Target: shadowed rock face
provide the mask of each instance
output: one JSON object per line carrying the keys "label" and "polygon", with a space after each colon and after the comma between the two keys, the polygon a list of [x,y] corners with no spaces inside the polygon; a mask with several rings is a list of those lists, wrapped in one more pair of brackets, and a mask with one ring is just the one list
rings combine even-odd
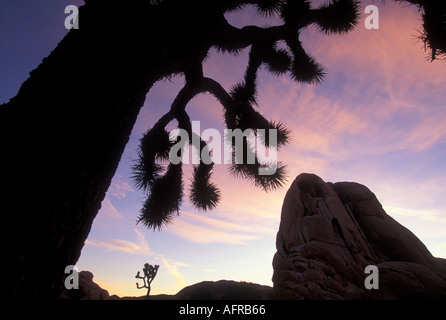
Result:
{"label": "shadowed rock face", "polygon": [[65,290],[62,294],[61,299],[68,300],[105,300],[109,298],[109,294],[107,290],[103,289],[97,284],[93,280],[94,276],[91,272],[87,271],[80,271],[79,274],[79,289]]}
{"label": "shadowed rock face", "polygon": [[[326,183],[316,175],[308,174],[301,174],[295,180],[288,191],[283,203],[281,221],[276,243],[277,250],[273,262],[274,297],[278,299],[409,299],[414,298],[435,299],[446,299],[446,260],[433,257],[422,242],[410,231],[386,214],[375,195],[365,186],[352,182]],[[369,275],[364,272],[367,265],[375,265],[379,272],[379,289],[366,289],[364,282]]]}
{"label": "shadowed rock face", "polygon": [[252,283],[231,281],[225,280],[221,280],[216,282],[208,281],[201,282],[187,287],[178,292],[175,296],[175,299],[184,300],[268,300],[272,298],[272,287]]}

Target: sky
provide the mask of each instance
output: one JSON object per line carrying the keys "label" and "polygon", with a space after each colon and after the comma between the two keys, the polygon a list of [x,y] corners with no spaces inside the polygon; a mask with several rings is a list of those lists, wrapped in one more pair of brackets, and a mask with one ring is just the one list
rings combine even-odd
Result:
{"label": "sky", "polygon": [[[113,294],[121,296],[145,296],[145,291],[137,289],[135,276],[146,262],[161,265],[152,285],[152,294],[174,294],[184,287],[202,281],[216,281],[222,279],[252,282],[272,286],[272,265],[283,197],[296,176],[304,172],[315,173],[325,181],[354,181],[365,185],[374,192],[387,213],[418,236],[434,256],[446,258],[446,67],[446,61],[430,62],[422,44],[415,39],[422,22],[416,7],[381,1],[363,0],[361,5],[362,16],[354,31],[346,35],[324,35],[312,26],[301,33],[304,48],[324,66],[327,74],[320,85],[307,85],[296,83],[286,76],[275,77],[263,69],[259,75],[258,87],[260,111],[268,119],[283,122],[292,132],[292,142],[278,151],[278,160],[287,165],[288,180],[283,188],[267,193],[253,186],[251,182],[233,178],[224,164],[215,165],[213,181],[220,188],[222,200],[217,209],[207,213],[195,210],[185,196],[179,218],[161,231],[151,231],[136,223],[145,195],[134,187],[131,170],[141,136],[167,111],[185,81],[181,76],[159,82],[150,90],[99,213],[96,218],[77,265],[80,270],[90,270],[94,275],[94,281]],[[18,0],[0,2],[0,105],[15,96],[21,84],[66,34],[64,8],[68,5],[82,5],[83,1],[69,0]],[[204,75],[218,81],[227,89],[242,79],[248,57],[248,49],[236,57],[212,51],[204,67]],[[201,129],[212,128],[223,133],[224,125],[221,106],[210,95],[202,95],[192,100],[187,109],[192,121],[200,121]],[[265,25],[278,23],[274,18],[259,18],[250,7],[242,12],[227,14],[228,21],[239,27],[250,24]],[[368,30],[365,25],[364,7],[371,3],[379,8],[379,30]],[[191,168],[185,165],[185,190],[187,194]],[[313,1],[315,7],[323,1]]]}

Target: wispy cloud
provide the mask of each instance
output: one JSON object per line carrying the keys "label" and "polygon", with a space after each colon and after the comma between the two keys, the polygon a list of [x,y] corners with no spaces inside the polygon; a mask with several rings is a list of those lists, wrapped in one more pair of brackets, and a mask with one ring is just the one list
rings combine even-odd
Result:
{"label": "wispy cloud", "polygon": [[136,253],[141,254],[143,251],[141,247],[134,243],[133,242],[121,239],[108,239],[104,240],[87,240],[85,244],[96,247],[102,247],[110,251],[121,251],[127,253],[134,254]]}
{"label": "wispy cloud", "polygon": [[[261,226],[257,224],[250,225],[243,223],[231,222],[222,219],[222,214],[212,214],[213,218],[204,214],[185,212],[184,211],[180,214],[189,221],[195,224],[206,225],[213,229],[223,230],[231,232],[246,233],[261,233],[269,231],[268,229],[265,229]],[[233,221],[240,220],[239,216],[240,216],[241,211]],[[228,217],[225,218],[228,219]]]}
{"label": "wispy cloud", "polygon": [[442,243],[436,245],[430,250],[432,254],[436,257],[440,257],[445,258],[446,256],[446,242],[442,242]]}
{"label": "wispy cloud", "polygon": [[433,113],[429,116],[424,118],[421,123],[408,133],[406,140],[405,139],[406,144],[410,146],[413,151],[421,151],[425,150],[434,145],[441,143],[446,143],[446,116],[443,111],[443,113]]}
{"label": "wispy cloud", "polygon": [[446,222],[446,218],[441,216],[441,215],[439,211],[435,209],[411,209],[403,207],[394,207],[388,206],[390,207],[386,207],[386,211],[391,215],[403,216],[407,217],[416,218],[423,220],[441,222],[445,223]]}
{"label": "wispy cloud", "polygon": [[164,255],[156,253],[151,250],[144,234],[135,228],[134,231],[136,235],[136,241],[132,241],[121,239],[108,239],[98,240],[90,239],[86,241],[86,245],[103,248],[108,251],[118,251],[127,254],[149,257],[155,261],[158,261],[167,270],[167,273],[175,279],[175,290],[179,290],[188,284],[184,275],[179,271],[179,267],[187,267],[191,265],[185,263],[168,259]]}
{"label": "wispy cloud", "polygon": [[185,221],[184,219],[178,218],[168,227],[167,231],[192,242],[197,243],[203,244],[212,243],[218,243],[235,244],[239,245],[248,243],[250,241],[258,238],[259,237],[251,234],[242,233],[238,233],[223,231],[207,226],[201,226]]}
{"label": "wispy cloud", "polygon": [[[422,152],[437,144],[446,142],[446,116],[444,109],[446,79],[443,62],[426,63],[425,53],[421,47],[416,50],[417,44],[412,36],[420,26],[419,13],[411,8],[401,8],[398,4],[388,3],[380,19],[383,26],[378,30],[367,30],[360,24],[354,31],[345,36],[323,35],[312,28],[302,33],[304,45],[320,62],[327,66],[327,78],[320,86],[308,86],[296,84],[287,77],[281,77],[275,80],[264,74],[263,79],[269,84],[264,90],[259,90],[262,111],[270,118],[283,121],[293,132],[293,140],[291,146],[295,154],[307,155],[311,153],[327,157],[334,161],[348,159],[357,154],[368,155],[399,151]],[[402,9],[406,14],[399,14]]]}
{"label": "wispy cloud", "polygon": [[128,183],[122,180],[122,176],[120,174],[116,174],[112,181],[112,182],[107,193],[108,196],[111,196],[119,200],[125,198],[128,192],[133,192],[134,190]]}
{"label": "wispy cloud", "polygon": [[123,216],[116,207],[112,204],[112,200],[121,200],[126,197],[128,192],[134,192],[134,189],[126,182],[122,178],[121,174],[116,174],[107,192],[106,196],[101,205],[101,208],[98,214],[98,219],[102,221],[102,222],[107,221],[119,219],[123,219]]}
{"label": "wispy cloud", "polygon": [[151,256],[153,254],[146,242],[142,242],[140,241],[137,243],[130,241],[122,239],[108,239],[98,240],[90,239],[86,241],[86,244],[96,247],[100,247],[104,248],[109,251],[120,251],[129,254],[135,254],[147,256]]}
{"label": "wispy cloud", "polygon": [[408,208],[396,207],[390,207],[384,206],[385,211],[402,225],[407,228],[419,238],[425,245],[429,247],[429,250],[436,250],[436,256],[446,257],[446,255],[444,251],[440,253],[436,247],[439,241],[443,241],[446,239],[444,231],[446,227],[446,217],[442,214],[444,213],[434,209],[427,209],[413,210]]}
{"label": "wispy cloud", "polygon": [[113,206],[109,198],[107,196],[103,201],[101,205],[101,208],[98,214],[98,219],[99,217],[102,219],[109,220],[122,219],[123,215]]}
{"label": "wispy cloud", "polygon": [[167,260],[164,256],[158,255],[157,256],[162,262],[165,268],[167,268],[169,274],[175,278],[175,284],[177,288],[183,288],[188,285],[185,276],[177,269],[181,266],[189,266],[186,264],[178,263]]}

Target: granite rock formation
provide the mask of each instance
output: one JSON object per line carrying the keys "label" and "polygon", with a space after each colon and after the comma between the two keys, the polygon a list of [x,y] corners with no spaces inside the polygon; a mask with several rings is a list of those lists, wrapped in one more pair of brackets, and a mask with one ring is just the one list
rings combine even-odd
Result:
{"label": "granite rock formation", "polygon": [[[351,182],[327,183],[314,174],[301,174],[294,181],[287,193],[282,207],[281,220],[276,242],[277,251],[273,260],[274,273],[273,278],[275,299],[440,299],[446,299],[446,260],[433,257],[426,247],[413,233],[386,214],[376,196],[365,186]],[[369,264],[377,267],[378,289],[367,289],[364,282],[371,274],[365,273],[365,269]]]}
{"label": "granite rock formation", "polygon": [[80,271],[79,274],[79,289],[73,289],[69,290],[65,289],[63,293],[61,298],[67,300],[105,300],[109,298],[109,294],[107,290],[103,289],[97,284],[93,280],[94,275],[89,271]]}

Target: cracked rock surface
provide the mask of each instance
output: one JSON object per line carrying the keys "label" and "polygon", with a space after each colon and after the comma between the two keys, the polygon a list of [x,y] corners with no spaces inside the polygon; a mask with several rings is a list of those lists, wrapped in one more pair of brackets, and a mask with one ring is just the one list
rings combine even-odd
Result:
{"label": "cracked rock surface", "polygon": [[[279,299],[446,299],[446,260],[433,257],[424,244],[409,230],[387,215],[375,195],[366,187],[357,183],[349,182],[327,183],[314,174],[301,174],[295,180],[286,194],[282,209],[280,226],[276,241],[277,250],[273,260],[273,268],[274,298]],[[375,265],[378,269],[379,289],[366,289],[364,282],[369,275],[364,272],[367,265]]]}

